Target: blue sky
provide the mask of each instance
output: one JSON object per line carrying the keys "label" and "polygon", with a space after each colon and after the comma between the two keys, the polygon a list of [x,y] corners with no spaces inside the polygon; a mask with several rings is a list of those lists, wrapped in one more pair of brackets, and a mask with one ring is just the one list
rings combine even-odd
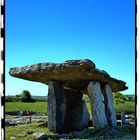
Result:
{"label": "blue sky", "polygon": [[43,62],[51,62],[58,63],[70,59],[90,59],[96,64],[97,68],[107,71],[111,76],[124,81],[127,82],[128,90],[121,92],[125,94],[135,94],[135,22],[135,8],[134,10],[135,1],[133,0],[70,0],[42,0],[38,1],[32,0],[6,0],[6,73],[6,95],[15,95],[21,93],[23,89],[28,89],[32,95],[47,95],[47,86],[40,83],[28,81],[11,77],[8,72],[11,67],[17,67]]}

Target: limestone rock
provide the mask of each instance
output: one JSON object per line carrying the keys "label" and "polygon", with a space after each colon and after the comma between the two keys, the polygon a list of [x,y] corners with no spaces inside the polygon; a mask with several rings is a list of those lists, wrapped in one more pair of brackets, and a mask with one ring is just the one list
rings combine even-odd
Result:
{"label": "limestone rock", "polygon": [[126,125],[126,123],[125,112],[121,112],[121,115],[122,125]]}
{"label": "limestone rock", "polygon": [[79,91],[74,90],[70,89],[64,89],[64,91],[66,99],[66,110],[65,115],[66,113],[65,117],[64,130],[65,131],[67,132],[75,130],[77,131],[88,127],[88,123],[89,117],[88,111],[86,105],[82,100],[83,94]]}
{"label": "limestone rock", "polygon": [[59,82],[55,81],[51,81],[49,82],[48,97],[48,126],[49,130],[56,132],[59,132],[63,130],[64,128],[64,122],[66,110],[66,99],[63,87]]}
{"label": "limestone rock", "polygon": [[24,133],[22,134],[17,134],[17,137],[25,137],[27,135]]}
{"label": "limestone rock", "polygon": [[16,137],[12,136],[11,135],[10,140],[16,140]]}
{"label": "limestone rock", "polygon": [[86,105],[84,101],[83,101],[79,103],[80,104],[75,107],[74,108],[72,111],[72,126],[73,130],[81,130],[88,127],[89,115]]}
{"label": "limestone rock", "polygon": [[35,133],[33,132],[35,131],[29,130],[25,133],[30,134],[28,135]]}
{"label": "limestone rock", "polygon": [[105,110],[108,123],[110,126],[116,126],[117,124],[116,114],[115,110],[113,106],[113,97],[111,88],[109,84],[107,84],[102,90],[102,91],[104,98]]}
{"label": "limestone rock", "polygon": [[84,60],[68,60],[63,63],[40,63],[28,66],[11,68],[9,73],[10,73],[11,76],[28,80],[39,82],[46,84],[53,80],[58,81],[60,81],[64,86],[69,87],[73,89],[82,90],[86,89],[87,86],[90,81],[98,81],[103,85],[110,84],[112,88],[112,91],[117,92],[115,91],[119,91],[126,90],[127,88],[125,84],[127,84],[126,83],[120,80],[110,77],[110,75],[106,72],[102,70],[97,69],[95,65],[92,61],[87,59],[82,59]]}
{"label": "limestone rock", "polygon": [[87,92],[89,97],[91,107],[92,115],[93,126],[96,130],[97,129],[103,128],[108,125],[107,119],[106,117],[104,105],[102,99],[102,94],[100,84],[97,82],[95,82],[91,81],[88,86],[87,88]]}
{"label": "limestone rock", "polygon": [[130,115],[125,115],[126,120],[127,119],[130,119],[135,120],[135,115],[133,114],[128,114]]}
{"label": "limestone rock", "polygon": [[82,136],[86,136],[90,134],[89,133],[88,129],[84,129],[80,131],[72,131],[70,134],[73,136],[77,136],[75,137],[79,136],[77,137],[81,136],[84,137]]}
{"label": "limestone rock", "polygon": [[33,133],[32,135],[34,140],[42,140],[46,139],[47,140],[48,138],[48,136],[44,133]]}
{"label": "limestone rock", "polygon": [[48,102],[48,126],[49,130],[50,130],[61,133],[62,132],[67,132],[75,130],[80,130],[84,128],[87,128],[88,126],[89,115],[85,104],[83,100],[82,102],[82,98],[83,94],[79,91],[74,90],[70,89],[64,89],[60,82],[54,81],[50,81],[49,83]]}

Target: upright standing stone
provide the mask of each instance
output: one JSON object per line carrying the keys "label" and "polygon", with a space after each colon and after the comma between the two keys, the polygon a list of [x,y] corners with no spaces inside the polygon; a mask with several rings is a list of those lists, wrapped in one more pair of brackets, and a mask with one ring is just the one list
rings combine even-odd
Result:
{"label": "upright standing stone", "polygon": [[69,89],[65,89],[64,92],[65,90],[67,104],[66,108],[65,125],[65,130],[68,131],[80,130],[84,128],[87,128],[88,126],[89,115],[87,109],[86,105],[82,99],[83,95],[80,91]]}
{"label": "upright standing stone", "polygon": [[95,82],[91,81],[88,86],[87,88],[87,92],[89,97],[92,113],[92,119],[94,128],[97,129],[104,128],[107,124],[108,126],[107,119],[105,114],[105,110],[102,99],[102,94],[100,84],[97,82]]}
{"label": "upright standing stone", "polygon": [[108,123],[110,126],[116,126],[117,124],[116,114],[115,110],[113,106],[113,98],[111,86],[108,84],[102,89],[102,91],[104,98],[105,110]]}
{"label": "upright standing stone", "polygon": [[89,114],[85,103],[84,100],[81,102],[80,101],[78,105],[77,103],[77,105],[72,111],[72,126],[73,130],[81,130],[85,128],[88,128]]}
{"label": "upright standing stone", "polygon": [[48,126],[49,130],[56,132],[62,132],[64,129],[64,122],[66,110],[66,98],[63,87],[60,82],[55,81],[51,81],[49,82],[48,97]]}
{"label": "upright standing stone", "polygon": [[126,125],[126,123],[125,112],[121,112],[121,115],[122,125]]}

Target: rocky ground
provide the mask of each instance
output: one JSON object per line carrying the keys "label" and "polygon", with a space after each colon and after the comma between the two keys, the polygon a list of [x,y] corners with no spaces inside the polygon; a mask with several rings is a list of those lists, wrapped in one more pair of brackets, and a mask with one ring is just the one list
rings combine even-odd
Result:
{"label": "rocky ground", "polygon": [[[85,129],[81,131],[74,131],[67,134],[53,134],[41,132],[37,132],[34,130],[26,130],[26,132],[24,133],[19,134],[15,136],[10,136],[10,140],[26,139],[27,136],[30,135],[30,139],[42,140],[47,139],[59,139],[63,140],[68,139],[90,139],[101,140],[105,139],[112,140],[134,140],[135,138],[135,117],[132,113],[131,115],[126,115],[126,120],[127,124],[125,125],[121,125],[121,120],[118,120],[118,126],[114,127],[108,127],[104,129],[94,131],[93,127],[92,126],[87,129]],[[6,115],[5,118],[5,123],[6,129],[12,127],[13,127],[13,129],[18,126],[20,129],[20,127],[24,127],[26,125],[35,124],[39,126],[42,126],[47,127],[47,119],[48,119],[46,115],[38,115],[36,114],[28,116],[24,116]]]}
{"label": "rocky ground", "polygon": [[[48,120],[48,116],[44,115],[46,114],[41,115],[43,114],[38,114],[32,113],[32,115],[23,116],[21,115],[17,115],[19,114],[14,112],[13,115],[11,112],[8,114],[12,114],[12,115],[5,115],[5,125],[6,127],[11,126],[22,124],[28,123],[31,122],[29,123],[33,122],[31,123],[47,122]],[[126,121],[126,123],[129,124],[135,125],[135,115],[133,114],[127,114],[125,115]],[[121,118],[119,117],[117,117],[117,124],[120,125],[121,125]],[[91,122],[92,122],[90,119],[90,126],[92,125]]]}
{"label": "rocky ground", "polygon": [[44,122],[49,118],[46,116],[35,115],[29,116],[16,116],[6,115],[5,118],[5,125],[6,127],[11,126],[23,124],[31,122],[30,123]]}

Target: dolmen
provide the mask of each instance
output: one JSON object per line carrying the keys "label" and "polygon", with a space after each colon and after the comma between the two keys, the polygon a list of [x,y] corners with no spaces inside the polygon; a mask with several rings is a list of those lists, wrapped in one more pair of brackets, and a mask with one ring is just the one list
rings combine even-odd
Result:
{"label": "dolmen", "polygon": [[92,114],[92,120],[94,129],[98,129],[103,128],[107,126],[113,126],[117,125],[116,114],[113,105],[113,97],[112,92],[116,92],[125,90],[128,88],[125,82],[114,78],[109,75],[106,71],[102,70],[96,68],[95,63],[88,59],[83,59],[81,60],[68,60],[62,63],[40,63],[28,66],[11,68],[9,72],[11,76],[27,80],[44,83],[44,84],[48,85],[48,109],[47,107],[48,115],[48,126],[49,130],[60,133],[81,130],[88,127],[89,115],[86,105],[83,99],[83,94],[86,94],[89,98]]}

